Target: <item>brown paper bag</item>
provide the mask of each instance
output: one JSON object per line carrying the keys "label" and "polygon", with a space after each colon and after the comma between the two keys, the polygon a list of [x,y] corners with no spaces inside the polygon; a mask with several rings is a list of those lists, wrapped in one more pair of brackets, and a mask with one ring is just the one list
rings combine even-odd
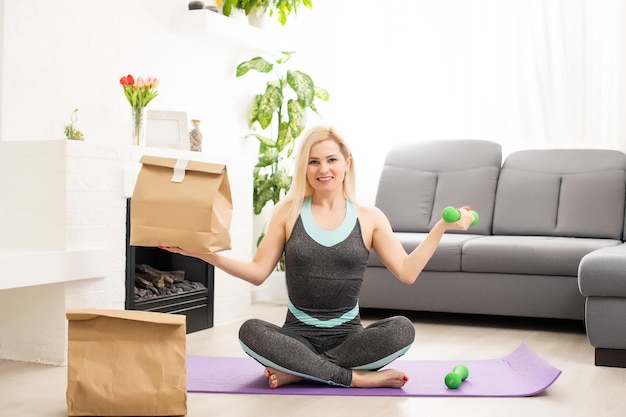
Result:
{"label": "brown paper bag", "polygon": [[141,157],[142,166],[132,196],[130,208],[130,245],[139,246],[165,246],[180,247],[192,252],[213,253],[231,248],[230,227],[232,216],[232,199],[225,165],[151,156]]}
{"label": "brown paper bag", "polygon": [[66,397],[69,416],[181,416],[187,414],[186,367],[186,316],[181,315],[128,310],[69,310],[65,313],[68,320],[68,376]]}

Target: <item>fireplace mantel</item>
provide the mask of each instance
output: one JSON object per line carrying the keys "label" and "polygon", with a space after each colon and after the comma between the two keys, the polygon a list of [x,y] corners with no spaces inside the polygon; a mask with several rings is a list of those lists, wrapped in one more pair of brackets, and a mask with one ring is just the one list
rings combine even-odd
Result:
{"label": "fireplace mantel", "polygon": [[[110,250],[111,244],[102,233],[111,227],[111,217],[117,212],[120,223],[124,218],[126,199],[131,197],[141,165],[139,161],[141,154],[207,159],[206,155],[177,150],[133,147],[118,147],[63,140],[47,141],[0,142],[0,193],[3,199],[0,221],[3,238],[0,242],[0,267],[5,272],[0,279],[0,290],[105,277],[112,271],[110,260],[115,254]],[[123,238],[121,227],[119,239]]]}
{"label": "fireplace mantel", "polygon": [[[0,315],[13,318],[0,322],[0,359],[57,364],[64,364],[66,360],[67,338],[66,310],[72,308],[125,309],[126,231],[126,204],[133,191],[142,154],[223,163],[229,167],[229,178],[233,192],[232,257],[248,257],[252,251],[252,182],[250,173],[255,161],[254,155],[228,149],[222,154],[165,149],[62,140],[44,141],[0,141],[0,231],[0,268],[4,269],[0,281]],[[241,318],[249,313],[252,289],[248,283],[229,277],[224,271],[215,270],[215,324]]]}
{"label": "fireplace mantel", "polygon": [[107,249],[82,249],[80,250],[38,251],[29,252],[25,251],[12,253],[0,252],[0,268],[4,271],[9,271],[0,280],[0,290],[59,283],[107,276],[110,271],[108,260],[110,256]]}

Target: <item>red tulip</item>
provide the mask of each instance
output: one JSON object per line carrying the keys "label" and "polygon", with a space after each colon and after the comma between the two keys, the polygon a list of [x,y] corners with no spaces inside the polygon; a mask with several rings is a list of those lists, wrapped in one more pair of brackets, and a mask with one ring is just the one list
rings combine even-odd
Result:
{"label": "red tulip", "polygon": [[134,81],[135,83],[133,76],[129,74],[129,75],[126,76],[121,78],[120,81],[121,85],[124,86],[130,86],[134,85]]}

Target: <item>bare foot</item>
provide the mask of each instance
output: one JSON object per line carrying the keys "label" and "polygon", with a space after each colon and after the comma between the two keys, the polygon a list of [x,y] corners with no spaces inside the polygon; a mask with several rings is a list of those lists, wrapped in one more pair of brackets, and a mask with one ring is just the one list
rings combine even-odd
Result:
{"label": "bare foot", "polygon": [[286,373],[269,367],[265,369],[264,375],[268,378],[268,382],[269,388],[274,389],[280,386],[294,383],[299,382],[304,378],[299,376],[287,373]]}
{"label": "bare foot", "polygon": [[353,370],[352,377],[351,387],[370,388],[384,387],[393,388],[402,388],[408,380],[408,376],[402,372],[390,369],[379,371],[359,371]]}

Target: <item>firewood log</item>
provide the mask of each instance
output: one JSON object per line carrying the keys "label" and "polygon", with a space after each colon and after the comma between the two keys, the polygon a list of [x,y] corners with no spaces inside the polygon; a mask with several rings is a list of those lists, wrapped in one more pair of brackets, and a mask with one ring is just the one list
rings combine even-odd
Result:
{"label": "firewood log", "polygon": [[135,272],[135,276],[138,276],[143,279],[152,283],[154,287],[158,288],[162,288],[165,287],[165,280],[160,276],[156,276],[154,275],[137,272]]}
{"label": "firewood log", "polygon": [[135,275],[134,280],[135,278],[135,283],[138,287],[148,289],[153,287],[153,283],[137,275]]}

